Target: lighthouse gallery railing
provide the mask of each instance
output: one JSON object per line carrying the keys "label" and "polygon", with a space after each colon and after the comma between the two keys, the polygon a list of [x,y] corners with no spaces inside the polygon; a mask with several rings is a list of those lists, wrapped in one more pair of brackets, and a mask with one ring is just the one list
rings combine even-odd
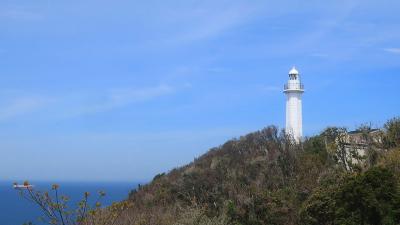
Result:
{"label": "lighthouse gallery railing", "polygon": [[284,90],[302,90],[304,89],[304,85],[301,83],[297,84],[285,84],[284,86]]}

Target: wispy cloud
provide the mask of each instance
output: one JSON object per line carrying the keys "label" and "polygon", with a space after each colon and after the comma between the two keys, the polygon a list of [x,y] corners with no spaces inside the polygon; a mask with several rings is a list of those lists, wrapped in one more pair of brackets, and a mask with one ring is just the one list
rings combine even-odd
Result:
{"label": "wispy cloud", "polygon": [[41,97],[18,97],[16,98],[11,100],[6,103],[3,103],[0,107],[0,121],[5,121],[12,118],[31,113],[40,109],[48,104],[50,100],[49,98]]}
{"label": "wispy cloud", "polygon": [[282,87],[278,86],[274,86],[271,85],[267,86],[263,86],[262,89],[263,91],[268,92],[275,92],[282,91]]}
{"label": "wispy cloud", "polygon": [[244,22],[246,18],[252,11],[250,8],[242,7],[244,6],[238,7],[235,6],[227,9],[214,14],[202,13],[199,15],[204,14],[201,21],[196,25],[190,29],[180,35],[178,39],[180,41],[191,41],[200,40],[217,36],[231,28],[240,24]]}
{"label": "wispy cloud", "polygon": [[151,87],[133,88],[121,88],[111,89],[107,91],[95,91],[91,93],[85,92],[76,92],[72,94],[65,93],[61,94],[55,94],[50,98],[50,94],[46,96],[40,95],[21,93],[18,91],[3,92],[0,96],[0,122],[22,117],[27,116],[35,112],[41,112],[45,109],[48,116],[57,119],[75,117],[103,112],[130,105],[135,103],[151,101],[157,98],[171,94],[176,90],[176,88],[165,84]]}
{"label": "wispy cloud", "polygon": [[0,18],[10,19],[15,20],[39,20],[43,18],[43,14],[42,16],[41,14],[29,11],[16,9],[7,9],[9,10],[4,10],[0,11]]}
{"label": "wispy cloud", "polygon": [[383,49],[384,51],[395,54],[400,54],[400,48],[387,48]]}
{"label": "wispy cloud", "polygon": [[259,7],[259,3],[239,2],[228,1],[224,2],[204,1],[201,3],[197,4],[197,7],[193,8],[193,4],[186,4],[183,8],[167,10],[170,13],[161,13],[161,15],[156,17],[164,19],[164,21],[160,21],[159,24],[165,25],[165,20],[170,21],[169,27],[171,26],[169,35],[162,40],[163,44],[172,45],[179,45],[216,38],[224,34],[233,28],[243,24],[254,18]]}
{"label": "wispy cloud", "polygon": [[[122,88],[112,89],[103,93],[97,93],[94,97],[93,95],[81,94],[77,97],[82,98],[86,98],[83,105],[78,105],[73,103],[69,103],[72,107],[66,111],[66,117],[72,117],[101,112],[108,111],[117,108],[123,107],[131,104],[153,100],[160,97],[171,94],[175,91],[175,88],[169,85],[163,84],[156,86],[152,87],[134,88]],[[71,101],[71,99],[67,99],[63,101]]]}
{"label": "wispy cloud", "polygon": [[109,93],[110,101],[111,105],[116,105],[114,106],[129,104],[135,102],[150,100],[154,98],[169,94],[174,91],[173,87],[168,85],[162,84],[162,85],[151,87],[135,89],[117,89],[111,90],[110,95]]}
{"label": "wispy cloud", "polygon": [[[293,31],[294,35],[288,39],[284,37],[277,39],[272,42],[265,44],[263,48],[267,47],[269,55],[274,58],[279,57],[286,57],[291,54],[307,54],[308,56],[322,58],[332,58],[335,54],[337,48],[333,48],[332,45],[327,45],[326,43],[331,40],[334,35],[331,34],[338,30],[342,29],[343,24],[347,23],[353,12],[359,4],[358,0],[354,1],[343,2],[341,7],[328,7],[317,4],[315,10],[326,14],[327,16],[321,16],[321,20],[310,20],[310,18],[305,17],[303,21],[298,23],[301,29],[293,29],[293,24],[285,25],[294,30]],[[292,7],[285,10],[284,13],[292,17],[301,11],[308,10],[304,8],[301,10]],[[336,45],[346,43],[343,41],[336,40],[331,42]],[[310,7],[306,4],[301,4],[305,7]],[[336,5],[337,4],[326,4],[330,6]],[[300,24],[302,23],[306,24],[306,26]],[[276,18],[280,18],[283,14]],[[275,32],[278,34],[281,32]]]}
{"label": "wispy cloud", "polygon": [[329,57],[329,54],[317,52],[313,53],[311,53],[310,56],[318,58],[325,58]]}

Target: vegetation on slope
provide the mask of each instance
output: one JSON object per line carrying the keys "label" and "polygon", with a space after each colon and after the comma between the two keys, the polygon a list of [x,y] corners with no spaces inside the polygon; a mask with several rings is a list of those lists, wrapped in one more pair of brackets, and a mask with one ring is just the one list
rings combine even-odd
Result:
{"label": "vegetation on slope", "polygon": [[395,118],[386,123],[379,142],[374,141],[369,135],[370,128],[366,126],[360,127],[367,144],[366,154],[362,156],[355,151],[347,150],[344,146],[344,138],[347,131],[343,128],[328,128],[319,135],[307,139],[298,145],[273,126],[227,142],[221,146],[213,149],[188,165],[171,171],[170,173],[157,175],[150,184],[140,187],[131,193],[129,199],[134,205],[123,214],[120,224],[173,225],[206,224],[254,225],[277,224],[398,224],[400,216],[399,170],[400,154],[400,118]]}
{"label": "vegetation on slope", "polygon": [[[75,223],[63,223],[57,215],[70,215],[64,203],[49,201],[48,197],[44,196],[45,203],[57,212],[62,211],[52,218],[51,224],[93,224],[148,225],[288,225],[296,224],[313,225],[332,225],[336,224],[357,225],[400,224],[400,118],[395,118],[388,121],[381,132],[375,132],[373,137],[370,126],[362,126],[359,130],[365,154],[360,154],[358,144],[350,145],[346,129],[332,127],[325,130],[320,134],[306,139],[301,143],[297,143],[273,126],[264,129],[230,141],[210,151],[186,166],[172,170],[167,174],[157,174],[151,183],[139,187],[130,193],[129,198],[121,203],[123,207],[116,211],[111,207],[107,210],[97,207],[82,214],[82,207],[78,208]],[[108,223],[103,218],[112,216],[112,222]]]}

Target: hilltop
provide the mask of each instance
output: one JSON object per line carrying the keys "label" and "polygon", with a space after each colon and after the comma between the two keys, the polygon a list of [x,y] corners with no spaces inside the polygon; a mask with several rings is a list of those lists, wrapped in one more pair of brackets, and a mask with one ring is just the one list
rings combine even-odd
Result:
{"label": "hilltop", "polygon": [[[373,129],[367,126],[361,126],[356,131],[348,132],[345,128],[331,127],[326,129],[318,135],[306,138],[300,143],[273,125],[263,129],[229,141],[218,147],[212,149],[189,164],[166,173],[159,174],[148,184],[141,186],[131,192],[128,199],[103,209],[98,201],[94,206],[89,206],[88,198],[91,193],[85,192],[84,197],[76,210],[68,208],[68,197],[58,195],[59,185],[55,184],[51,187],[54,195],[32,189],[28,182],[24,183],[21,193],[41,207],[51,224],[92,224],[139,225],[297,225],[331,225],[335,224],[356,225],[391,225],[400,224],[400,117],[389,120],[381,129]],[[106,194],[99,192],[101,198]]]}
{"label": "hilltop", "polygon": [[[349,152],[344,158],[339,138],[348,132],[343,128],[328,128],[320,134],[306,139],[301,143],[297,144],[273,126],[261,130],[229,141],[222,145],[212,149],[188,165],[173,170],[166,174],[158,174],[148,185],[140,186],[130,194],[129,199],[135,206],[122,216],[121,224],[153,224],[174,225],[205,224],[316,224],[397,224],[400,220],[399,196],[400,158],[400,119],[392,119],[385,124],[378,142],[368,142],[366,154],[362,156]],[[359,132],[364,134],[365,140],[370,140],[368,127],[361,127]],[[370,223],[369,216],[372,216],[378,223]]]}

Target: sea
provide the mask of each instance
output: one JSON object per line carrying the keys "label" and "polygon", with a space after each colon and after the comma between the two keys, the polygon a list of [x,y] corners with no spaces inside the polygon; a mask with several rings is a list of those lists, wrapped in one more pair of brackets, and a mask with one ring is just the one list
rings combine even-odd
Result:
{"label": "sea", "polygon": [[[140,182],[56,182],[59,186],[59,194],[69,196],[71,206],[75,206],[82,198],[85,192],[90,192],[90,200],[94,203],[99,191],[104,191],[106,194],[101,202],[105,206],[112,204],[114,202],[123,200],[127,198],[130,192],[136,188]],[[20,196],[19,192],[13,188],[13,181],[0,181],[0,225],[21,225],[28,222],[31,222],[36,225],[40,225],[44,224],[37,218],[42,217],[42,213],[37,206]],[[51,192],[51,189],[53,182],[31,182],[36,190]]]}

